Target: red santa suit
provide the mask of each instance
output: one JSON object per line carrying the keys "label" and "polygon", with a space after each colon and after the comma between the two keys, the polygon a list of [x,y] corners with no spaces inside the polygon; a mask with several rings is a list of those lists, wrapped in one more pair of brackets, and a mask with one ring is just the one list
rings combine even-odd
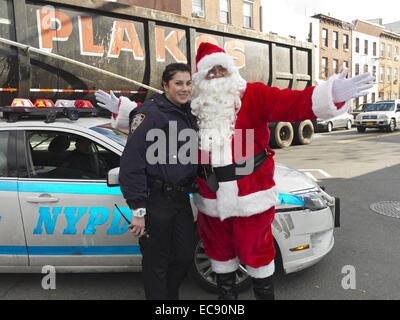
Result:
{"label": "red santa suit", "polygon": [[[197,223],[206,254],[210,257],[213,271],[217,273],[227,273],[236,271],[240,262],[246,265],[249,275],[255,278],[264,278],[274,274],[274,260],[275,252],[271,227],[274,216],[274,206],[279,203],[277,190],[274,180],[274,152],[268,146],[270,134],[267,122],[297,122],[318,117],[325,118],[333,117],[346,111],[346,107],[339,109],[332,101],[332,85],[335,75],[324,84],[316,87],[310,87],[301,91],[274,88],[261,83],[246,83],[242,78],[243,86],[240,96],[240,104],[234,120],[234,130],[230,143],[207,150],[200,158],[209,160],[215,168],[241,162],[267,149],[268,156],[261,167],[240,179],[219,183],[219,189],[215,192],[210,191],[203,178],[198,177],[199,191],[193,198],[198,211]],[[231,57],[218,47],[203,42],[199,47],[197,59],[197,72],[193,77],[192,109],[196,109],[196,102],[201,94],[197,87],[211,68],[216,65],[226,68],[230,74],[238,72]],[[213,162],[213,152],[219,153],[218,161]],[[250,132],[250,139],[246,137],[245,132]],[[198,109],[202,109],[200,100]]]}

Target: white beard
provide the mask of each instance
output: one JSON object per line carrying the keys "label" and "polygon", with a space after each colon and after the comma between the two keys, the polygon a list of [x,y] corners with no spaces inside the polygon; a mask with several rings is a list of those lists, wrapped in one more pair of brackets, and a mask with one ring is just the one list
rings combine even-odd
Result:
{"label": "white beard", "polygon": [[228,77],[216,78],[209,80],[202,78],[197,75],[193,75],[193,87],[191,105],[192,113],[198,118],[199,132],[199,140],[200,149],[206,151],[218,150],[225,146],[224,150],[219,151],[222,157],[228,156],[231,157],[229,153],[232,137],[234,133],[236,117],[241,107],[241,97],[246,87],[246,81],[242,78],[238,72],[234,72]]}

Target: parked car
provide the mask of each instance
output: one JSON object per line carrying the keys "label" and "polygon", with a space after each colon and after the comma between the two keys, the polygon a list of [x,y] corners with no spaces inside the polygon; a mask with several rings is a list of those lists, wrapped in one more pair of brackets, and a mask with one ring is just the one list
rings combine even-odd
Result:
{"label": "parked car", "polygon": [[[127,134],[111,127],[108,119],[93,117],[80,118],[74,121],[67,119],[22,119],[11,118],[12,123],[0,118],[0,228],[0,272],[40,272],[44,265],[53,265],[57,272],[78,272],[141,271],[141,254],[137,239],[128,230],[128,224],[114,205],[115,203],[130,221],[132,215],[118,185],[119,161],[127,139]],[[277,164],[275,174],[280,200],[272,227],[278,257],[285,273],[290,273],[306,268],[318,262],[332,249],[334,242],[334,227],[339,225],[339,201],[322,190],[315,181],[296,169]],[[205,254],[201,241],[198,236],[191,275],[203,287],[210,290],[216,290],[215,276],[212,272],[210,262]],[[77,142],[85,139],[90,145],[90,170],[84,162],[82,168],[65,166],[75,149]],[[243,288],[249,284],[249,277],[243,267],[238,273],[238,287]],[[192,205],[195,222],[198,210]],[[72,118],[77,119],[79,113],[72,113]]]}
{"label": "parked car", "polygon": [[367,128],[377,128],[391,132],[395,131],[399,125],[400,121],[400,99],[395,100],[391,100],[381,101],[375,103],[371,106],[369,106],[367,110],[356,117],[355,122],[358,132],[362,133],[366,131]]}
{"label": "parked car", "polygon": [[354,121],[353,115],[349,114],[347,112],[343,114],[326,120],[318,119],[317,120],[317,127],[318,131],[323,131],[330,132],[334,129],[340,128],[351,129],[352,126]]}

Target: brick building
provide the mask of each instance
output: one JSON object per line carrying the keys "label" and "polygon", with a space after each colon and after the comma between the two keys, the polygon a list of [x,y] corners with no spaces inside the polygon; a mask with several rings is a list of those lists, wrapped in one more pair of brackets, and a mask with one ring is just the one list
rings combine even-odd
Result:
{"label": "brick building", "polygon": [[349,76],[352,76],[351,62],[352,64],[351,56],[353,43],[352,42],[352,33],[353,25],[350,23],[342,21],[332,17],[320,14],[311,17],[317,19],[318,23],[316,24],[317,32],[319,35],[319,39],[315,39],[319,47],[318,52],[319,59],[316,62],[319,73],[317,79],[321,82],[326,81],[332,74],[339,73],[343,70],[343,66],[349,68]]}
{"label": "brick building", "polygon": [[400,48],[400,34],[395,33],[385,30],[383,30],[380,36],[379,53],[379,78],[378,82],[379,100],[387,100],[400,98],[400,86],[399,82],[400,62],[399,52]]}
{"label": "brick building", "polygon": [[203,19],[210,23],[218,23],[226,24],[238,27],[251,29],[257,31],[261,31],[261,25],[260,6],[261,0],[165,0],[161,1],[157,0],[118,0],[118,2],[163,11],[169,12],[188,17]]}

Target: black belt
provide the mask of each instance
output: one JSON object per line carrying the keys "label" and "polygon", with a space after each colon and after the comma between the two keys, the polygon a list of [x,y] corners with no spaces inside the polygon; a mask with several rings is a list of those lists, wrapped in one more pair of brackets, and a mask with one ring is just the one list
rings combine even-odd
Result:
{"label": "black belt", "polygon": [[[248,159],[241,163],[237,163],[231,164],[226,166],[213,168],[210,164],[200,166],[199,176],[206,180],[207,185],[211,191],[216,192],[218,189],[218,182],[224,182],[238,180],[244,177],[249,175],[260,168],[267,158],[268,154],[266,149],[264,149],[253,157]],[[249,173],[249,166],[252,169]],[[244,170],[244,172],[240,172]]]}
{"label": "black belt", "polygon": [[148,176],[147,181],[148,187],[151,191],[155,190],[159,190],[163,192],[164,193],[191,193],[197,192],[198,187],[194,182],[194,178],[187,179],[183,182],[175,184],[168,182],[167,182],[162,179],[158,177],[150,176]]}

